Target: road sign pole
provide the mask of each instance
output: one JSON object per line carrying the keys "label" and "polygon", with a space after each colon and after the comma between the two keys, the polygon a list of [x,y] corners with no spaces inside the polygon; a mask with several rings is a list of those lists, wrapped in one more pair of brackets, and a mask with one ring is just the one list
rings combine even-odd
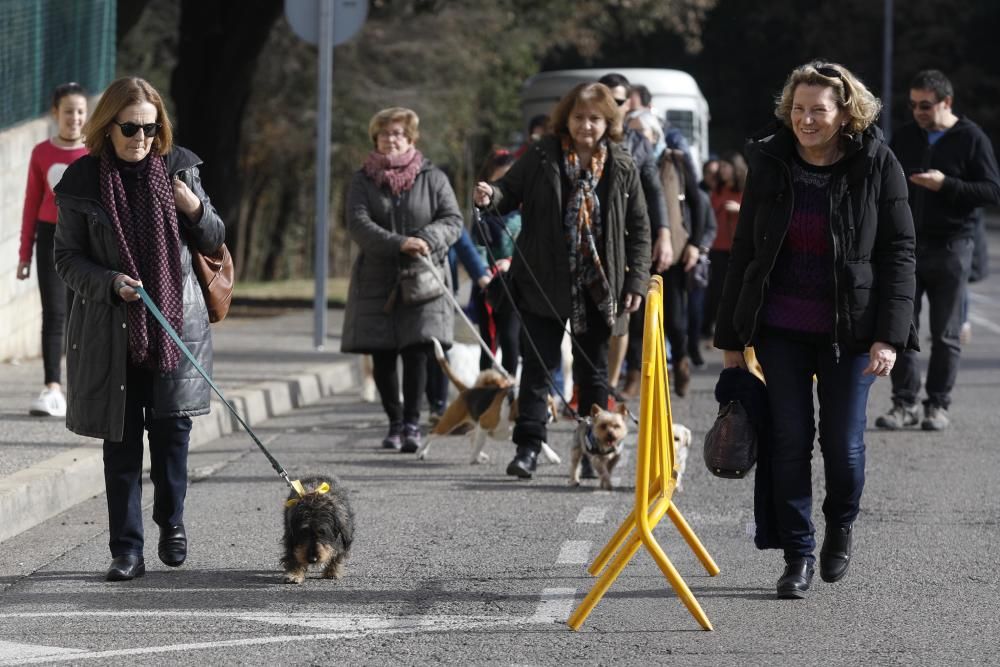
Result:
{"label": "road sign pole", "polygon": [[329,228],[328,206],[329,202],[330,140],[330,119],[333,55],[333,0],[319,0],[319,44],[317,138],[315,254],[314,348],[324,350],[327,329],[327,291]]}

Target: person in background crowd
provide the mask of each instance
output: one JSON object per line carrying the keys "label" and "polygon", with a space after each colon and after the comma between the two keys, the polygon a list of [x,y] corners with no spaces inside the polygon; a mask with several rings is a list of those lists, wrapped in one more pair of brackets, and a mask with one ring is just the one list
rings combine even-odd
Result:
{"label": "person in background crowd", "polygon": [[187,456],[193,416],[209,413],[209,386],[140,301],[136,287],[142,285],[201,366],[211,373],[213,354],[207,307],[192,262],[191,246],[208,255],[216,252],[225,240],[225,227],[199,182],[197,155],[172,143],[172,127],[159,93],[142,78],[120,78],[108,86],[83,130],[88,154],[70,165],[55,189],[58,212],[54,255],[56,270],[74,294],[68,330],[68,393],[67,428],[80,435],[102,438],[112,561],[105,578],[110,581],[129,580],[145,574],[142,500],[143,430],[148,431],[154,521],[160,528],[158,556],[169,567],[178,567],[186,560],[188,543],[183,520],[187,483]]}
{"label": "person in background crowd", "polygon": [[[653,240],[652,259],[652,271],[661,272],[675,260],[667,219],[666,203],[653,146],[640,129],[626,126],[624,130],[624,145],[638,168],[642,190],[650,223],[650,236]],[[639,323],[632,324],[619,336],[612,337],[608,361],[611,387],[617,387],[621,369],[629,349],[629,341],[638,335],[638,345],[641,350],[641,326],[642,314],[637,308],[635,317]],[[619,73],[609,73],[598,80],[611,91],[615,102],[624,113],[630,112],[629,80]],[[586,475],[590,470],[584,469]]]}
{"label": "person in background crowd", "polygon": [[718,161],[719,165],[716,186],[710,194],[712,207],[717,225],[717,233],[709,251],[710,271],[706,299],[706,312],[702,327],[706,338],[710,338],[715,325],[715,319],[728,265],[729,259],[747,176],[747,166],[743,156],[736,152],[723,153]]}
{"label": "person in background crowd", "polygon": [[[452,293],[456,294],[458,290],[458,266],[460,263],[474,284],[471,290],[472,294],[483,291],[489,283],[492,276],[476,248],[467,230],[463,227],[460,237],[448,250],[448,262],[451,279]],[[444,413],[447,403],[449,380],[434,355],[428,355],[427,362],[428,370],[426,392],[429,408],[429,423],[433,427]]]}
{"label": "person in background crowd", "polygon": [[974,122],[953,112],[953,87],[947,77],[939,70],[924,70],[911,81],[909,96],[914,122],[904,126],[893,136],[892,147],[908,177],[909,199],[917,234],[917,273],[913,325],[919,327],[921,305],[925,294],[928,300],[931,348],[926,377],[923,421],[919,416],[917,404],[921,387],[921,374],[916,350],[907,351],[902,354],[892,373],[892,408],[874,422],[878,428],[894,430],[919,424],[925,430],[942,430],[950,425],[951,392],[957,377],[961,349],[962,301],[970,274],[975,243],[977,207],[1000,203],[1000,174],[990,140]]}
{"label": "person in background crowd", "polygon": [[[706,364],[700,348],[705,306],[705,296],[710,275],[711,263],[708,254],[699,254],[699,264],[687,274],[688,304],[688,328],[687,332],[688,354],[693,366],[700,368]],[[709,195],[698,187],[697,193],[701,200],[700,212],[703,218],[700,224],[703,230],[702,243],[710,247],[716,237],[717,231],[716,219]]]}
{"label": "person in background crowd", "polygon": [[[431,337],[450,347],[453,337],[454,308],[444,294],[423,303],[402,303],[398,286],[401,269],[421,269],[427,257],[451,285],[445,266],[448,250],[462,234],[462,217],[452,188],[445,174],[425,159],[415,145],[419,137],[419,117],[412,110],[395,106],[377,112],[368,123],[373,149],[353,178],[347,197],[347,225],[351,238],[361,248],[352,268],[344,320],[341,349],[346,353],[372,354],[374,379],[390,425],[381,447],[413,454],[423,442],[420,427],[421,399],[427,385],[427,358],[433,355]],[[403,401],[400,405],[397,360],[401,356],[403,368]]]}
{"label": "person in background crowd", "polygon": [[[511,308],[494,309],[488,304],[484,290],[473,290],[473,303],[477,316],[480,335],[495,353],[499,348],[503,368],[513,377],[516,373],[520,356],[520,320]],[[503,216],[499,216],[489,210],[483,214],[478,225],[473,225],[472,236],[475,243],[481,250],[483,261],[487,263],[494,275],[507,273],[514,251],[514,242],[521,230],[521,210],[515,209]],[[479,171],[479,181],[484,182],[496,182],[503,178],[513,165],[515,158],[508,151],[500,149],[490,154]],[[492,368],[492,362],[484,351],[480,359],[480,369]]]}
{"label": "person in background crowd", "polygon": [[[815,439],[814,382],[819,404],[819,441],[824,463],[826,497],[823,504],[825,536],[820,553],[821,579],[834,583],[846,575],[851,558],[853,530],[865,481],[865,412],[870,388],[876,377],[887,377],[899,352],[917,343],[911,329],[914,276],[914,235],[902,169],[874,122],[882,105],[850,71],[838,64],[811,62],[791,71],[775,107],[778,125],[752,139],[746,150],[749,171],[715,329],[715,346],[723,350],[724,368],[745,367],[744,348],[752,344],[765,377],[771,416],[766,458],[756,468],[755,509],[767,508],[769,531],[758,531],[755,541],[759,548],[781,548],[786,566],[775,587],[779,598],[802,598],[810,586],[814,571],[815,540],[812,519],[812,453]],[[763,513],[755,511],[759,528]]]}
{"label": "person in background crowd", "polygon": [[53,91],[51,113],[56,123],[56,136],[36,145],[31,154],[23,210],[17,276],[18,281],[30,278],[33,246],[37,246],[36,264],[37,278],[42,307],[41,347],[43,356],[44,386],[38,397],[31,402],[29,410],[30,415],[64,417],[66,413],[66,402],[61,387],[61,364],[66,314],[72,296],[56,272],[53,257],[55,227],[58,216],[53,189],[69,165],[87,153],[82,131],[87,115],[86,91],[77,83],[67,83],[59,86]]}
{"label": "person in background crowd", "polygon": [[702,178],[698,185],[700,189],[707,193],[711,193],[717,185],[718,181],[718,177],[719,163],[718,159],[714,157],[710,157],[702,166]]}
{"label": "person in background crowd", "polygon": [[[624,334],[630,314],[639,308],[649,275],[649,223],[634,161],[618,143],[622,136],[622,112],[610,90],[600,83],[583,83],[571,89],[554,108],[551,130],[496,183],[478,182],[473,202],[480,207],[495,206],[501,216],[521,207],[523,223],[510,273],[522,319],[524,335],[537,345],[538,356],[525,347],[519,393],[519,413],[512,437],[518,451],[507,468],[507,474],[529,479],[535,471],[541,443],[547,441],[547,402],[550,375],[560,361],[560,346],[567,318],[582,354],[574,354],[573,366],[580,385],[579,404],[584,411],[593,405],[606,406],[608,401],[607,345],[610,336]],[[529,276],[526,267],[531,269],[538,284]]]}
{"label": "person in background crowd", "polygon": [[547,130],[549,122],[549,117],[544,114],[539,114],[530,119],[528,127],[528,134],[527,138],[521,146],[517,148],[513,155],[516,160],[522,155],[536,142],[544,135]]}

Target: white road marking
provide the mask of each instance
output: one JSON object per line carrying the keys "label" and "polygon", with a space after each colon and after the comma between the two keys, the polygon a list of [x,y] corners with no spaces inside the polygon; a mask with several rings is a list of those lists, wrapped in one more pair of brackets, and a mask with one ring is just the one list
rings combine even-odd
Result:
{"label": "white road marking", "polygon": [[1000,325],[997,324],[988,319],[973,313],[970,313],[968,317],[969,321],[996,334],[1000,334]]}
{"label": "white road marking", "polygon": [[0,640],[0,661],[11,661],[13,665],[31,658],[38,658],[49,659],[57,656],[71,654],[78,654],[82,650],[12,642]]}
{"label": "white road marking", "polygon": [[14,665],[84,660],[160,654],[197,650],[337,639],[353,639],[375,634],[399,634],[417,632],[465,631],[496,626],[550,623],[565,620],[570,612],[576,589],[545,589],[536,612],[531,617],[446,615],[398,616],[343,614],[335,615],[251,614],[218,610],[202,612],[176,611],[29,612],[0,614],[0,619],[136,617],[153,618],[229,618],[235,620],[321,629],[327,632],[304,635],[282,635],[96,651],[0,641],[0,665]]}
{"label": "white road marking", "polygon": [[582,508],[576,519],[576,523],[583,524],[600,524],[605,522],[605,517],[608,509],[604,507],[588,506],[583,508]]}
{"label": "white road marking", "polygon": [[563,543],[555,564],[583,564],[587,563],[590,549],[592,543],[589,541],[580,541],[568,540]]}
{"label": "white road marking", "polygon": [[567,620],[572,610],[576,589],[572,588],[545,588],[541,594],[541,599],[534,615],[529,619],[530,623],[540,624],[563,623]]}

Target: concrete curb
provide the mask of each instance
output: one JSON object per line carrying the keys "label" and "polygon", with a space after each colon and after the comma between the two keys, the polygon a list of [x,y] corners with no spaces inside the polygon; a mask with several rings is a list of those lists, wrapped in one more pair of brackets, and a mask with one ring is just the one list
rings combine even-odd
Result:
{"label": "concrete curb", "polygon": [[[0,542],[27,530],[85,500],[104,491],[103,458],[100,443],[95,440],[95,444],[70,450],[0,480],[0,533]],[[324,397],[345,392],[357,385],[355,362],[345,360],[314,367],[283,379],[250,385],[226,392],[226,396],[251,427],[300,407],[314,403]],[[194,419],[190,445],[193,450],[243,428],[219,400],[213,400],[211,414]],[[148,471],[148,454],[145,458]]]}

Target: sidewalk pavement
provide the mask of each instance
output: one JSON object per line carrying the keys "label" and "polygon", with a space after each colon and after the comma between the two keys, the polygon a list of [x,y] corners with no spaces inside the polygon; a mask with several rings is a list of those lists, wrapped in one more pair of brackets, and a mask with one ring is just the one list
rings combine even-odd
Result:
{"label": "sidewalk pavement", "polygon": [[[328,396],[348,391],[357,385],[356,358],[338,352],[343,311],[328,310],[328,341],[323,352],[313,349],[313,312],[301,309],[276,316],[256,317],[234,313],[223,322],[212,326],[214,341],[214,379],[217,385],[251,426]],[[104,490],[102,440],[77,436],[67,430],[63,419],[29,416],[28,404],[42,389],[43,372],[41,358],[0,365],[0,542],[22,532]],[[194,419],[190,448],[195,449],[242,428],[214,394],[211,414]]]}

